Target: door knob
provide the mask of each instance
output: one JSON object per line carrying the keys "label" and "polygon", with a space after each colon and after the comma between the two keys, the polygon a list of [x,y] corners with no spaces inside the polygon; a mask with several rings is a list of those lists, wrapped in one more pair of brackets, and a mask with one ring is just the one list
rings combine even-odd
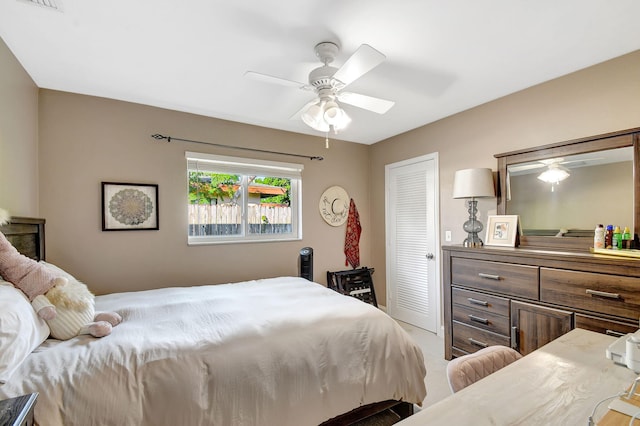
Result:
{"label": "door knob", "polygon": [[426,256],[427,259],[429,260],[433,260],[434,258],[435,257],[433,253],[428,253]]}

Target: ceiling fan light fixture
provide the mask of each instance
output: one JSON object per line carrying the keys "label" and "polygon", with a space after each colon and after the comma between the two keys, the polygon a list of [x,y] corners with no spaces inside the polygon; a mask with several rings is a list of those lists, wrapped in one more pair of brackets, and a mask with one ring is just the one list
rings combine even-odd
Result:
{"label": "ceiling fan light fixture", "polygon": [[324,117],[325,121],[331,125],[337,124],[340,120],[341,116],[343,112],[335,101],[329,101],[325,104],[324,113]]}
{"label": "ceiling fan light fixture", "polygon": [[540,174],[537,178],[542,181],[548,183],[556,184],[566,179],[570,176],[570,173],[564,169],[557,166],[550,166],[549,168]]}
{"label": "ceiling fan light fixture", "polygon": [[345,129],[351,122],[352,121],[350,117],[348,116],[344,110],[340,110],[342,111],[340,122],[331,126],[334,128],[334,132]]}
{"label": "ceiling fan light fixture", "polygon": [[351,121],[350,117],[346,113],[335,101],[328,101],[324,107],[324,113],[323,117],[325,122],[330,126],[337,130],[340,130],[346,127]]}
{"label": "ceiling fan light fixture", "polygon": [[330,128],[328,124],[324,121],[323,116],[323,110],[320,105],[316,104],[311,104],[307,110],[302,113],[301,118],[305,124],[317,131],[328,132]]}

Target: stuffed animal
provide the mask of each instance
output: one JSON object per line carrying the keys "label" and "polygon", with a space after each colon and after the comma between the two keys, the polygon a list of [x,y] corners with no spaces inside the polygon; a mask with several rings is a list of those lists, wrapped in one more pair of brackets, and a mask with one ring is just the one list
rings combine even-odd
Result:
{"label": "stuffed animal", "polygon": [[45,319],[51,331],[51,336],[60,340],[67,340],[78,335],[89,334],[95,337],[103,337],[111,333],[112,327],[118,325],[122,320],[119,314],[112,312],[106,312],[95,314],[94,296],[89,290],[86,285],[76,280],[61,277],[57,279],[54,286],[43,295],[38,295],[32,300],[32,304],[38,315]]}
{"label": "stuffed animal", "polygon": [[[95,337],[102,337],[111,333],[112,327],[118,325],[122,320],[121,316],[114,312],[108,312],[95,314],[94,296],[89,290],[86,285],[72,278],[65,277],[55,273],[45,265],[19,253],[0,231],[0,275],[26,294],[39,316],[47,322],[51,331],[51,336],[57,339],[66,340],[81,334],[89,334]],[[5,210],[0,209],[0,225],[8,221],[9,215]]]}

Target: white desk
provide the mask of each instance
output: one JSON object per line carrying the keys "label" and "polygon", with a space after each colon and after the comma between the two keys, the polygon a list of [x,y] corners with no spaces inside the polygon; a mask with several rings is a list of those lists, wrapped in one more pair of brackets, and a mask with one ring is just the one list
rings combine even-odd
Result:
{"label": "white desk", "polygon": [[[576,425],[585,426],[589,416],[598,402],[628,388],[636,377],[632,370],[615,364],[605,356],[606,347],[615,341],[614,337],[580,329],[575,329],[568,333],[480,381],[398,423],[399,426],[444,425]],[[595,420],[607,413],[607,403],[603,403],[598,410]]]}

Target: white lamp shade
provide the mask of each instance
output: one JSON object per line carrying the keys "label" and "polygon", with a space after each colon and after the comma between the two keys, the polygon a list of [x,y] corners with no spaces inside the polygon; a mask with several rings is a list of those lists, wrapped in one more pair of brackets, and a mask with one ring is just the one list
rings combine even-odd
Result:
{"label": "white lamp shade", "polygon": [[473,169],[467,169],[456,171],[454,178],[453,198],[482,198],[495,197],[495,190],[492,170],[488,168],[477,168]]}
{"label": "white lamp shade", "polygon": [[330,101],[325,104],[324,117],[325,121],[331,125],[335,125],[339,123],[342,115],[342,111],[335,101]]}
{"label": "white lamp shade", "polygon": [[323,111],[321,107],[317,104],[312,104],[306,111],[302,113],[301,117],[304,123],[316,130],[320,131],[329,132],[329,125],[323,119]]}
{"label": "white lamp shade", "polygon": [[335,124],[333,124],[333,126],[336,131],[345,129],[348,126],[351,121],[351,119],[343,109],[341,109],[340,120]]}
{"label": "white lamp shade", "polygon": [[346,127],[346,126],[351,120],[343,109],[339,106],[337,102],[333,101],[328,101],[324,106],[324,112],[323,116],[324,120],[328,125],[333,126],[336,130],[340,130]]}

